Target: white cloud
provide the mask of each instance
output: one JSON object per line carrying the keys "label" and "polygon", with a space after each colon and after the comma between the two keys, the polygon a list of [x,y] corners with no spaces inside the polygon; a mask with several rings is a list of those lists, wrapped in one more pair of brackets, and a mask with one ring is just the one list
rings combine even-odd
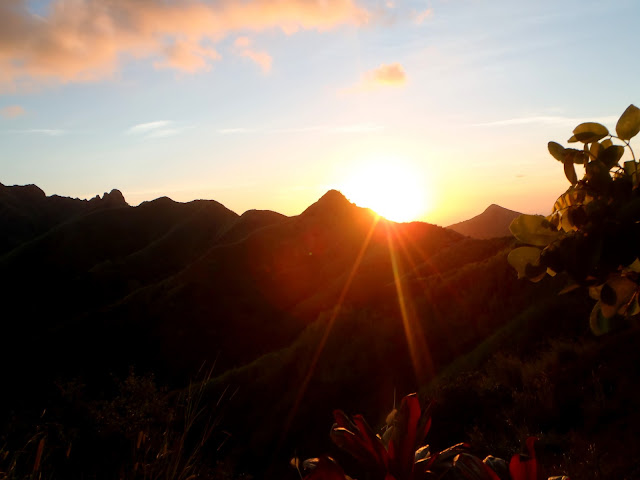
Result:
{"label": "white cloud", "polygon": [[174,122],[170,121],[163,120],[159,121],[156,121],[138,124],[131,127],[126,131],[127,134],[140,136],[145,139],[156,138],[160,138],[178,135],[193,127],[187,126],[176,126]]}
{"label": "white cloud", "polygon": [[23,129],[19,130],[15,129],[2,131],[2,133],[9,134],[33,134],[49,136],[54,137],[63,135],[69,132],[61,129],[34,129]]}
{"label": "white cloud", "polygon": [[173,122],[161,120],[163,121],[157,121],[138,124],[131,127],[127,130],[127,134],[145,134],[154,130],[161,129],[171,124]]}

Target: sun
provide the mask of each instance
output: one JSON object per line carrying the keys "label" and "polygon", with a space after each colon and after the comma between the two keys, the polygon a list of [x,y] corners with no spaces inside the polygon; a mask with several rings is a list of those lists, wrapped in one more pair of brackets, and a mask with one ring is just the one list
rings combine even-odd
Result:
{"label": "sun", "polygon": [[339,188],[348,199],[359,206],[369,208],[387,219],[398,222],[404,222],[416,220],[428,210],[428,191],[423,173],[419,169],[407,162],[390,158],[369,161],[353,166]]}

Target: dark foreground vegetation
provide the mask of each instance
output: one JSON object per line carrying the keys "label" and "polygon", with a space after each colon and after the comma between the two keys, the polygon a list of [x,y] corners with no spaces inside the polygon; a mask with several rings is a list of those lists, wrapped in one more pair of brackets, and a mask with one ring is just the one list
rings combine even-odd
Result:
{"label": "dark foreground vegetation", "polygon": [[[253,210],[239,216],[212,200],[180,204],[164,198],[130,208],[117,191],[89,202],[45,196],[37,187],[0,187],[0,223],[4,234],[0,248],[3,390],[0,400],[0,478],[73,478],[102,479],[283,478],[342,479],[346,473],[357,479],[395,478],[536,479],[556,475],[602,479],[640,479],[637,459],[640,393],[640,332],[636,325],[638,282],[636,230],[638,178],[635,162],[619,167],[619,151],[593,123],[576,128],[576,139],[588,145],[584,150],[549,148],[562,161],[572,186],[549,219],[521,217],[512,227],[518,238],[478,240],[427,223],[393,224],[351,204],[333,190],[296,218]],[[631,109],[616,137],[627,144],[639,113]],[[586,166],[586,176],[579,181],[571,169],[576,162]],[[490,454],[505,468],[480,461]],[[420,413],[414,423],[405,420],[418,408]],[[591,241],[599,235],[597,255]],[[426,442],[430,448],[412,456]],[[372,431],[359,422],[366,417]]]}

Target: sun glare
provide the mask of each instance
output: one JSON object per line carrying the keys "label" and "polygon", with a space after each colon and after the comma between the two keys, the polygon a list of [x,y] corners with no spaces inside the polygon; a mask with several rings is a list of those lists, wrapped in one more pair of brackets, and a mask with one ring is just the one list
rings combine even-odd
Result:
{"label": "sun glare", "polygon": [[382,159],[375,161],[367,162],[357,166],[347,175],[345,181],[340,185],[340,189],[347,198],[358,206],[369,208],[387,219],[398,222],[403,222],[415,220],[425,213],[428,208],[428,193],[425,181],[418,169],[407,163],[390,159]]}

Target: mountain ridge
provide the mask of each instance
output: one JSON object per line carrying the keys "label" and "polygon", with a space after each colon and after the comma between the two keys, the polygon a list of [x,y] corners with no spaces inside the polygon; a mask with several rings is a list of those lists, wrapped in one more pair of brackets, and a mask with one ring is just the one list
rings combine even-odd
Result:
{"label": "mountain ridge", "polygon": [[[17,366],[5,374],[6,396],[0,400],[0,411],[21,411],[26,417],[41,412],[46,399],[59,398],[59,385],[80,379],[100,393],[113,378],[126,378],[127,373],[152,374],[159,384],[182,389],[202,366],[215,364],[221,388],[240,389],[226,416],[225,430],[234,434],[228,445],[254,470],[274,454],[273,425],[291,415],[297,385],[306,384],[306,371],[318,362],[286,441],[288,452],[298,443],[314,443],[327,428],[319,419],[329,407],[385,409],[394,390],[414,391],[454,357],[469,350],[520,310],[534,290],[545,287],[517,281],[505,258],[513,239],[479,240],[424,222],[394,223],[350,202],[338,191],[329,191],[298,215],[289,217],[271,211],[251,210],[239,215],[212,199],[181,203],[164,197],[132,207],[104,208],[72,216],[0,257],[0,291],[4,292],[0,327],[6,342],[0,353],[0,362]],[[413,339],[426,366],[418,372],[407,339]]]}
{"label": "mountain ridge", "polygon": [[478,239],[487,239],[511,236],[509,226],[512,220],[518,217],[521,213],[500,206],[496,204],[491,204],[481,213],[469,219],[445,227],[463,235]]}

